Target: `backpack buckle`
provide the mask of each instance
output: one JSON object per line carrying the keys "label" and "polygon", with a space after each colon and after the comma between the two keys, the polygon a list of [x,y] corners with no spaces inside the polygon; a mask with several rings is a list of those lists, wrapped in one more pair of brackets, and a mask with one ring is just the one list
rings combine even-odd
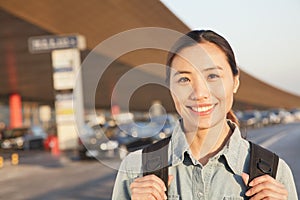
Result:
{"label": "backpack buckle", "polygon": [[269,163],[260,158],[259,159],[257,163],[257,168],[263,172],[263,173],[268,174],[270,175],[272,172],[272,168]]}

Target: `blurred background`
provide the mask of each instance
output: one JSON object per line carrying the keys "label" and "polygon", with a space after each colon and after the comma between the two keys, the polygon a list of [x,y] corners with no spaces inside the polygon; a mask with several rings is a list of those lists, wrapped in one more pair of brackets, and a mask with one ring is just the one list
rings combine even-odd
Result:
{"label": "blurred background", "polygon": [[[130,98],[129,110],[125,110],[112,96],[113,90],[118,80],[131,69],[140,65],[150,63],[166,64],[166,51],[154,49],[142,49],[130,52],[115,59],[106,69],[98,84],[94,97],[90,95],[91,76],[104,66],[96,65],[81,72],[82,90],[78,92],[70,82],[74,82],[75,74],[83,61],[90,55],[100,60],[109,60],[111,55],[104,51],[92,51],[98,44],[121,32],[136,28],[149,27],[158,27],[170,29],[185,33],[192,29],[212,29],[227,38],[235,51],[241,70],[241,85],[234,102],[234,110],[240,122],[243,137],[261,144],[274,151],[285,159],[291,167],[298,187],[300,179],[300,163],[296,161],[300,126],[300,88],[297,82],[299,71],[295,66],[300,64],[296,51],[297,43],[299,45],[297,20],[300,16],[293,11],[300,6],[300,2],[289,0],[283,5],[277,2],[253,2],[249,5],[229,1],[224,5],[214,1],[210,2],[198,1],[187,2],[163,0],[134,1],[116,0],[90,1],[68,0],[54,1],[46,0],[40,1],[0,0],[0,176],[0,183],[5,185],[0,192],[2,198],[19,199],[110,199],[113,182],[120,161],[130,152],[136,150],[170,135],[178,116],[174,108],[168,89],[158,84],[147,84],[137,89]],[[165,80],[164,72],[159,73],[147,70],[141,70],[139,77],[147,76],[158,82]],[[82,99],[78,107],[73,107],[72,99],[74,95]],[[79,120],[81,125],[77,128],[73,117],[75,113],[80,115]],[[41,183],[45,184],[45,189],[37,191],[36,189]],[[148,39],[157,42],[155,36],[148,35]],[[45,179],[49,179],[49,184],[43,183]],[[76,51],[65,52],[68,48]],[[32,184],[27,184],[28,177]]]}

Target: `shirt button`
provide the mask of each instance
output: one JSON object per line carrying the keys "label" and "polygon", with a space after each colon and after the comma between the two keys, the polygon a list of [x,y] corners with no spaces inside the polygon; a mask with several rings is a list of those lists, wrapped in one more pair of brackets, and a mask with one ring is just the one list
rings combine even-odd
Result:
{"label": "shirt button", "polygon": [[203,197],[203,193],[202,192],[198,192],[197,195],[198,199],[199,198]]}

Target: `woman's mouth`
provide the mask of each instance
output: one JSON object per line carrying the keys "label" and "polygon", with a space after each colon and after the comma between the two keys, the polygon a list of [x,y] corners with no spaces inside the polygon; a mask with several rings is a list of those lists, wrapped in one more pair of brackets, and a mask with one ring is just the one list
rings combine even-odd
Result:
{"label": "woman's mouth", "polygon": [[195,113],[198,115],[207,115],[211,113],[212,112],[215,105],[199,105],[197,106],[186,106],[190,109]]}

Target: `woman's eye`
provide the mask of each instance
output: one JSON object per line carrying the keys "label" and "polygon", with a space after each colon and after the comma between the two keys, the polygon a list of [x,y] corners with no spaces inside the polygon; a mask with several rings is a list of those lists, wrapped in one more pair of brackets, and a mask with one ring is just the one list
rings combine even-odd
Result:
{"label": "woman's eye", "polygon": [[214,80],[220,77],[219,75],[215,74],[209,74],[208,77],[209,80]]}
{"label": "woman's eye", "polygon": [[190,79],[186,77],[181,77],[178,81],[178,83],[186,83],[190,81]]}

